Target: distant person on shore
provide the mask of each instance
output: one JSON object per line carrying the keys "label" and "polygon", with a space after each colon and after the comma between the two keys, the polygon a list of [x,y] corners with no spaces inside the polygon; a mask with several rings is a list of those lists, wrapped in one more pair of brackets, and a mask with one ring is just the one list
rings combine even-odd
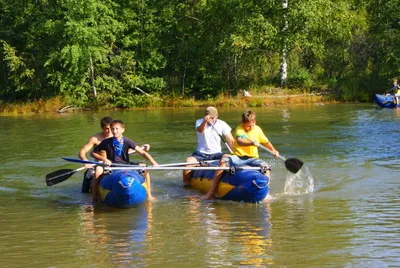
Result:
{"label": "distant person on shore", "polygon": [[[88,159],[86,155],[96,146],[103,140],[107,138],[111,138],[113,136],[111,132],[111,128],[110,126],[113,121],[111,117],[103,117],[100,122],[100,124],[102,131],[95,134],[91,136],[86,144],[79,150],[78,157],[82,160],[88,161]],[[81,192],[85,193],[89,192],[90,188],[90,184],[94,174],[93,164],[84,164],[87,169],[84,175],[84,180],[83,180]],[[150,144],[145,144],[141,147],[148,151],[150,150]],[[130,153],[134,153],[134,150],[131,150]]]}
{"label": "distant person on shore", "polygon": [[[197,120],[195,124],[197,137],[197,149],[191,156],[187,157],[186,162],[198,162],[212,160],[219,160],[225,155],[222,153],[221,142],[221,138],[223,134],[226,139],[228,145],[231,149],[233,146],[233,137],[231,133],[231,129],[229,125],[225,122],[219,119],[218,118],[218,112],[216,108],[211,106],[206,108],[204,117]],[[184,186],[190,185],[190,181],[191,177],[190,170],[183,170],[183,180]],[[196,166],[197,164],[193,165],[186,165],[189,166]]]}
{"label": "distant person on shore", "polygon": [[[234,138],[233,155],[228,155],[228,157],[221,159],[219,166],[221,167],[232,166],[238,167],[246,165],[256,167],[260,167],[265,171],[267,176],[270,177],[270,169],[267,163],[263,160],[259,158],[258,147],[259,144],[263,144],[272,151],[275,157],[279,156],[279,153],[265,135],[260,127],[256,123],[256,114],[249,110],[242,113],[242,120],[240,125],[238,125],[234,133]],[[216,191],[224,171],[218,169],[215,173],[211,188],[201,199],[205,200],[207,199],[211,199]]]}
{"label": "distant person on shore", "polygon": [[[106,166],[110,166],[114,163],[118,163],[129,164],[129,151],[130,149],[134,150],[141,155],[146,159],[151,162],[152,166],[158,166],[157,162],[154,160],[150,154],[141,148],[133,141],[123,136],[125,130],[125,126],[122,120],[113,120],[110,126],[111,130],[113,136],[109,138],[103,140],[93,149],[92,154],[98,161],[102,161]],[[95,202],[97,201],[98,193],[98,187],[100,179],[104,172],[103,166],[96,166],[94,178],[92,184],[92,201]],[[151,194],[150,175],[148,171],[144,171],[144,175],[147,187],[147,196],[150,201],[154,199]]]}

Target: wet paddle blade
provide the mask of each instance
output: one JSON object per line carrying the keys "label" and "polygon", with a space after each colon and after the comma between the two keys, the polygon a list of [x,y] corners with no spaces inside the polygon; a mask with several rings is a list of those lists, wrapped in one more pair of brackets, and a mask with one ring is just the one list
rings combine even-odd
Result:
{"label": "wet paddle blade", "polygon": [[295,158],[290,158],[285,161],[285,165],[288,170],[293,173],[297,173],[302,167],[304,163],[300,160]]}
{"label": "wet paddle blade", "polygon": [[51,186],[59,183],[66,180],[79,170],[67,169],[62,169],[50,173],[46,175],[46,184],[47,186]]}

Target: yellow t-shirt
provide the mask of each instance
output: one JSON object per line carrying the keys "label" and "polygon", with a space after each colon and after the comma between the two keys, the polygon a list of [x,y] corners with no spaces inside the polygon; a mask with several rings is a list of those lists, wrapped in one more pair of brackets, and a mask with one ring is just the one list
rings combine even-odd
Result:
{"label": "yellow t-shirt", "polygon": [[244,129],[242,125],[239,125],[236,129],[234,133],[234,154],[238,155],[239,156],[246,156],[250,157],[259,158],[258,150],[258,146],[239,146],[237,142],[237,137],[239,137],[243,135],[244,134],[252,140],[257,142],[261,144],[265,144],[270,143],[268,139],[265,135],[260,127],[256,125],[254,127],[250,132],[248,132]]}

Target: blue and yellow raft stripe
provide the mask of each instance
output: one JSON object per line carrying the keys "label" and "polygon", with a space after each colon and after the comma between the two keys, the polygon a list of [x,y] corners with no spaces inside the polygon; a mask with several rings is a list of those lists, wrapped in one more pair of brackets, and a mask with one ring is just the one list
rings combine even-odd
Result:
{"label": "blue and yellow raft stripe", "polygon": [[[270,178],[257,170],[238,170],[233,174],[225,171],[214,196],[219,199],[254,203],[261,202],[268,195]],[[192,187],[205,193],[211,188],[215,171],[206,171],[203,170],[199,171],[192,171],[191,186]]]}
{"label": "blue and yellow raft stripe", "polygon": [[101,201],[108,206],[122,208],[126,208],[135,207],[145,202],[147,197],[147,186],[144,178],[138,171],[134,170],[115,170],[111,174],[103,176],[100,181],[98,189]]}

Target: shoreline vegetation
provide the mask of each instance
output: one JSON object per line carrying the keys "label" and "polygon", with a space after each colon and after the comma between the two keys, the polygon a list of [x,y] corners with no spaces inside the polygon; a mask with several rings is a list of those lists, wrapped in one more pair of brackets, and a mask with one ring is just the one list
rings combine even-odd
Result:
{"label": "shoreline vegetation", "polygon": [[85,105],[75,105],[68,102],[67,98],[59,97],[19,103],[0,103],[0,115],[5,116],[15,116],[54,113],[68,113],[78,111],[129,109],[138,108],[169,108],[192,107],[201,107],[211,105],[218,107],[260,107],[310,104],[323,105],[327,103],[333,103],[342,102],[335,99],[334,95],[330,92],[302,92],[298,91],[290,92],[279,89],[275,89],[263,92],[254,92],[242,91],[236,95],[221,94],[215,98],[197,100],[193,97],[173,96],[156,96],[146,95],[147,101],[138,105],[134,105],[130,107],[118,107],[110,103],[103,103],[99,100],[95,100]]}

